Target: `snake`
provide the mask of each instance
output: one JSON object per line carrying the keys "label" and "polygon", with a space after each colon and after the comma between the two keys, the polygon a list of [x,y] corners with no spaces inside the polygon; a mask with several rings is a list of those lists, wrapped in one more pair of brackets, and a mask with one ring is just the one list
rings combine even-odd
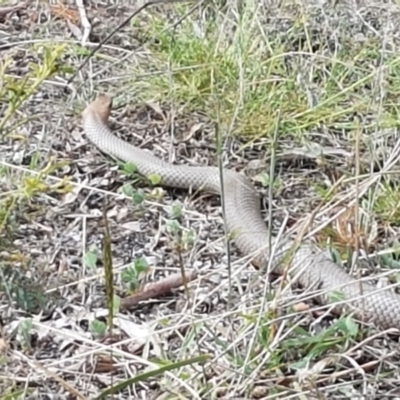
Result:
{"label": "snake", "polygon": [[269,229],[262,216],[260,196],[249,178],[243,173],[224,168],[216,166],[198,166],[168,163],[147,150],[135,146],[116,136],[110,128],[109,120],[113,104],[112,96],[101,92],[94,100],[85,107],[81,114],[84,134],[91,143],[104,153],[125,162],[134,164],[138,173],[146,177],[155,174],[160,178],[159,185],[165,187],[202,191],[215,195],[221,196],[224,203],[224,216],[225,232],[230,234],[239,252],[250,258],[253,265],[260,268],[269,264],[269,269],[288,276],[303,288],[316,291],[316,301],[336,313],[350,312],[357,318],[380,329],[400,329],[400,296],[389,287],[379,288],[366,280],[358,279],[347,273],[345,269],[331,259],[326,252],[310,241],[298,243],[294,239],[273,240],[274,249],[271,245]]}

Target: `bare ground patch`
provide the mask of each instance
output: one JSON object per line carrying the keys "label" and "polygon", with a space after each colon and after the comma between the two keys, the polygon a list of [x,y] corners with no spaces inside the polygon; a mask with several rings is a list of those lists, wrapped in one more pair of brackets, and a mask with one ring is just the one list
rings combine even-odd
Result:
{"label": "bare ground patch", "polygon": [[[284,2],[244,3],[240,11],[234,5],[212,4],[198,8],[188,16],[191,5],[156,6],[145,11],[106,44],[74,80],[72,93],[63,93],[63,84],[89,53],[71,34],[79,23],[77,8],[45,3],[33,4],[10,15],[0,25],[1,78],[0,93],[1,170],[0,225],[0,368],[2,392],[28,398],[95,398],[106,388],[150,369],[170,365],[169,371],[134,384],[116,394],[115,398],[295,398],[392,397],[399,395],[397,338],[354,320],[351,316],[333,316],[316,304],[305,291],[289,286],[284,296],[279,293],[281,277],[269,282],[231,245],[228,259],[219,199],[200,194],[154,187],[137,175],[132,166],[115,163],[88,144],[80,126],[80,112],[98,92],[108,92],[116,98],[111,127],[121,136],[171,162],[199,165],[218,165],[215,125],[222,135],[222,158],[225,166],[250,174],[263,197],[265,218],[275,235],[284,223],[295,231],[315,208],[323,205],[313,224],[313,239],[342,259],[345,269],[359,247],[361,259],[354,274],[378,276],[389,271],[391,283],[397,282],[398,184],[396,169],[398,156],[397,101],[400,88],[398,51],[397,5],[371,1],[354,7],[350,2],[339,6]],[[197,280],[165,297],[150,299],[129,312],[115,312],[113,333],[106,330],[107,310],[102,253],[104,236],[103,209],[110,225],[116,295],[123,297],[150,281],[156,282],[175,272],[197,270],[200,274]],[[90,40],[96,43],[133,10],[136,5],[95,2],[86,9],[93,28]],[[367,189],[358,203],[358,221],[353,207],[321,229],[325,222],[353,200],[344,196],[355,188],[357,173],[359,187]],[[184,367],[180,362],[206,354],[209,361]],[[273,182],[273,198],[268,200],[269,183]],[[270,175],[269,163],[275,163],[274,174]],[[339,206],[328,208],[336,200]]]}

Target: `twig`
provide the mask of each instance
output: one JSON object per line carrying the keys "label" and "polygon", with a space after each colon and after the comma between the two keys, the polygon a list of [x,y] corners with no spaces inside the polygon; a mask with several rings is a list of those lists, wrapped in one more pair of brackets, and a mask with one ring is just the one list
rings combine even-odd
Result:
{"label": "twig", "polygon": [[125,298],[121,302],[121,310],[128,310],[134,307],[141,301],[147,300],[153,298],[158,298],[166,295],[170,293],[174,289],[179,287],[195,279],[198,275],[197,271],[193,270],[185,274],[184,278],[181,273],[177,273],[169,276],[155,283],[151,283],[141,291]]}
{"label": "twig", "polygon": [[82,27],[84,29],[81,41],[81,45],[84,47],[86,45],[86,41],[88,40],[91,30],[91,25],[86,15],[86,11],[83,2],[83,0],[76,0],[77,7],[79,11],[80,18]]}

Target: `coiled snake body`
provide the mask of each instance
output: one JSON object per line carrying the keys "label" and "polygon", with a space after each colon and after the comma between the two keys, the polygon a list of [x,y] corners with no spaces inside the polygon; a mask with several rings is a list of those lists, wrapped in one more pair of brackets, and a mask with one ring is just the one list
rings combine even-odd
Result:
{"label": "coiled snake body", "polygon": [[[368,283],[356,281],[340,267],[326,257],[324,253],[312,244],[301,244],[289,259],[290,263],[289,274],[296,277],[301,286],[324,293],[317,298],[324,304],[328,303],[333,293],[340,292],[340,299],[345,300],[346,307],[350,307],[356,316],[371,322],[384,329],[393,328],[400,329],[400,296],[387,289],[379,289]],[[112,104],[111,98],[101,94],[97,99],[87,106],[82,114],[84,131],[88,139],[102,151],[125,161],[135,164],[139,173],[145,176],[156,174],[161,177],[161,185],[186,189],[190,188],[202,190],[217,194],[221,193],[220,173],[217,167],[199,167],[172,165],[114,136],[108,126],[108,120]],[[234,234],[233,238],[240,251],[246,255],[251,255],[254,264],[260,266],[267,262],[269,253],[267,248],[268,240],[268,230],[261,216],[259,196],[248,178],[234,171],[225,170],[223,175],[227,231]],[[291,249],[292,243],[287,242],[278,247],[279,255],[275,256],[272,265],[276,269],[280,270],[283,256]],[[337,306],[336,310],[341,311],[343,306]]]}

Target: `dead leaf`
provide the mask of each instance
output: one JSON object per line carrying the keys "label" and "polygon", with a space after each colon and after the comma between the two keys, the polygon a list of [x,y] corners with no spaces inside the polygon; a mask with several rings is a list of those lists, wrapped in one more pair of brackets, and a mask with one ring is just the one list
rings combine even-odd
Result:
{"label": "dead leaf", "polygon": [[157,344],[152,337],[152,331],[149,326],[147,326],[144,324],[137,324],[130,320],[125,316],[115,316],[114,320],[114,324],[122,331],[131,338],[133,339],[130,343],[129,348],[133,353],[142,348],[147,342],[151,341],[153,345],[153,352],[155,351],[157,354]]}
{"label": "dead leaf", "polygon": [[148,101],[144,103],[158,114],[164,117],[163,111],[158,102],[157,103]]}
{"label": "dead leaf", "polygon": [[122,225],[122,227],[133,232],[142,232],[142,230],[139,222],[137,221],[131,221]]}
{"label": "dead leaf", "polygon": [[83,34],[80,28],[71,22],[67,19],[67,24],[71,32],[76,39],[81,40],[83,36]]}
{"label": "dead leaf", "polygon": [[58,4],[58,5],[51,6],[51,11],[53,15],[61,19],[63,19],[76,25],[77,24],[79,23],[79,15],[77,11],[69,8],[62,4]]}

